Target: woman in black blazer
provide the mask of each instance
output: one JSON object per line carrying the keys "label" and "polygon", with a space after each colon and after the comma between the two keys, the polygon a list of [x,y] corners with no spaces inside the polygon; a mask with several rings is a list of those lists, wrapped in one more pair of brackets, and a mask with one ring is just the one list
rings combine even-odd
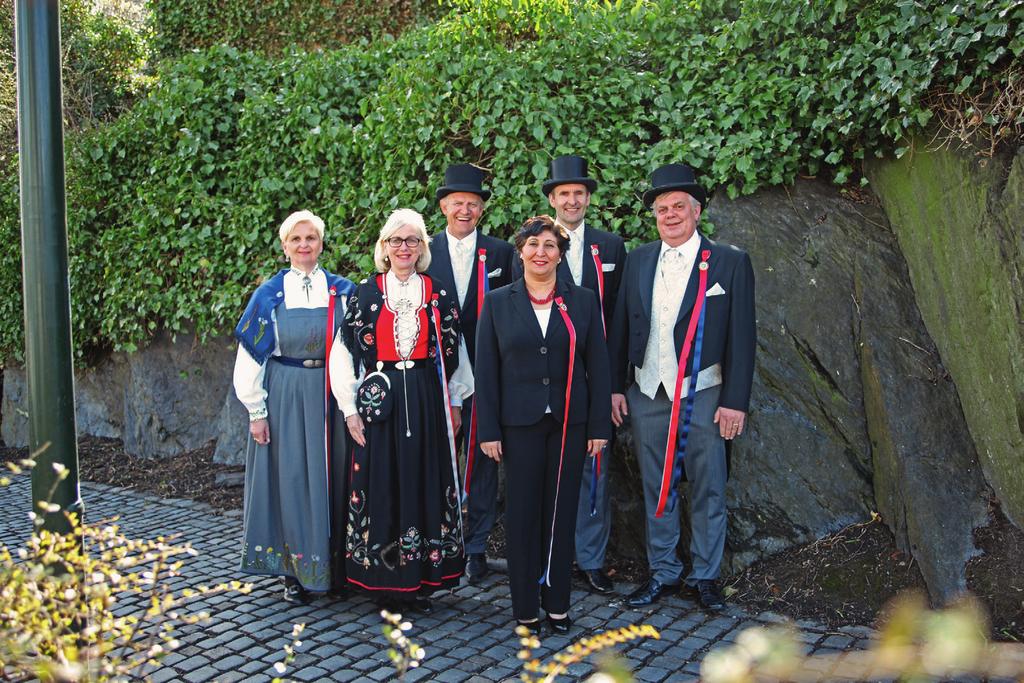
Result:
{"label": "woman in black blazer", "polygon": [[487,294],[478,324],[475,372],[479,438],[483,452],[496,461],[504,460],[506,473],[506,528],[509,570],[514,618],[536,631],[539,605],[545,609],[548,623],[556,633],[567,633],[572,622],[568,615],[575,520],[584,458],[598,453],[610,437],[610,372],[598,300],[592,291],[556,277],[556,269],[568,245],[568,234],[547,215],[528,219],[515,236],[515,245],[523,266],[523,278]]}

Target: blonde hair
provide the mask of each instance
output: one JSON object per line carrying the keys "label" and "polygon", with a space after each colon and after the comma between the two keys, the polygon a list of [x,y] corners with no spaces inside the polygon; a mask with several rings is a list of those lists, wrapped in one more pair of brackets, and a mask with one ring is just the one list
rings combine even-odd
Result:
{"label": "blonde hair", "polygon": [[324,221],[319,217],[310,211],[306,210],[301,210],[292,213],[283,221],[279,229],[279,237],[281,242],[284,243],[293,229],[300,223],[307,222],[311,224],[318,233],[321,240],[323,240],[325,227]]}
{"label": "blonde hair", "polygon": [[413,209],[404,208],[396,210],[390,214],[385,224],[382,228],[374,248],[374,263],[377,270],[382,273],[389,270],[389,259],[387,258],[386,243],[397,231],[404,227],[411,227],[416,229],[421,240],[423,250],[416,262],[415,267],[417,272],[425,272],[431,263],[431,253],[429,247],[431,239],[427,233],[422,215]]}

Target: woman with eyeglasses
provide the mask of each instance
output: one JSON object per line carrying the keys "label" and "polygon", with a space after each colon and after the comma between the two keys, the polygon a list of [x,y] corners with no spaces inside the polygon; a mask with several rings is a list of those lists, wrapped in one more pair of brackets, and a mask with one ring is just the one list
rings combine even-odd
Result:
{"label": "woman with eyeglasses", "polygon": [[374,594],[385,607],[431,612],[430,593],[459,584],[465,565],[454,437],[460,426],[462,400],[473,393],[473,380],[460,332],[458,305],[454,295],[424,273],[430,262],[429,240],[422,216],[409,208],[393,212],[380,232],[373,255],[378,274],[359,284],[347,307],[342,330],[343,343],[333,347],[331,355],[332,390],[343,413],[353,447],[350,460],[346,556],[347,581]]}

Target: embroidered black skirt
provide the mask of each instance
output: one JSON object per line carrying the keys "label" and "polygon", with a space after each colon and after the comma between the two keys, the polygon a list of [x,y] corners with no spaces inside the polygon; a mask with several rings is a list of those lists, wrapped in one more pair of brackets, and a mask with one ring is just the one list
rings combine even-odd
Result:
{"label": "embroidered black skirt", "polygon": [[351,457],[346,552],[347,579],[350,584],[370,591],[400,595],[428,595],[435,590],[458,585],[465,563],[457,482],[451,459],[443,395],[435,367],[429,365],[402,370],[384,369],[390,380],[394,408],[388,421],[366,423],[366,447],[355,446]]}

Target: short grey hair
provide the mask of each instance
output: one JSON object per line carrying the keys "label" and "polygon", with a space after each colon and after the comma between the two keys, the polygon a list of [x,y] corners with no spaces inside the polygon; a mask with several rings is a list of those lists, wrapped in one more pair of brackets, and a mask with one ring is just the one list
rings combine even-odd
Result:
{"label": "short grey hair", "polygon": [[674,191],[679,191],[684,193],[689,199],[691,204],[691,208],[697,209],[702,208],[700,201],[690,194],[682,190],[669,190],[657,196],[653,201],[651,205],[651,209],[652,211],[656,210],[658,200],[665,194]]}
{"label": "short grey hair", "polygon": [[283,221],[279,229],[279,237],[281,242],[284,243],[294,228],[299,224],[303,222],[307,222],[311,224],[318,233],[321,240],[324,238],[325,224],[322,219],[310,211],[306,210],[301,210],[292,213]]}
{"label": "short grey hair", "polygon": [[390,214],[385,224],[382,228],[374,248],[374,263],[377,271],[383,273],[389,271],[389,264],[387,259],[386,242],[399,230],[404,227],[411,227],[416,229],[423,245],[423,250],[416,262],[415,267],[417,272],[425,272],[431,263],[430,240],[422,215],[413,209],[404,208],[396,210]]}

